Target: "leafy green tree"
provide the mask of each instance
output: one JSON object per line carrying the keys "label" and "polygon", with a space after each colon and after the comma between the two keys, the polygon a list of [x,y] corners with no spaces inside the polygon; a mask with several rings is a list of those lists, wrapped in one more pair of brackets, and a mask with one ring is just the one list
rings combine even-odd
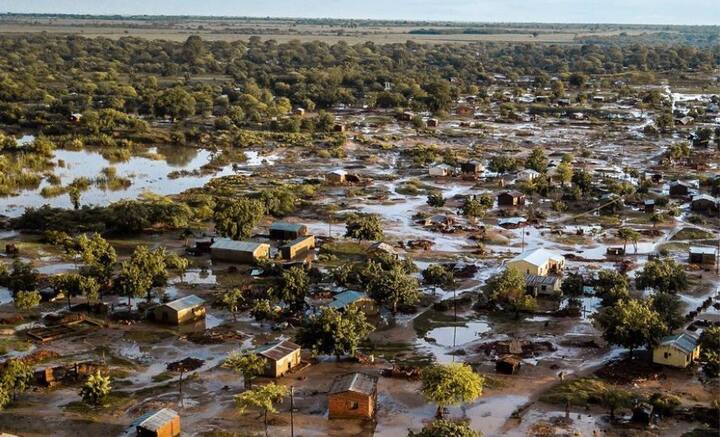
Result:
{"label": "leafy green tree", "polygon": [[142,268],[130,260],[128,260],[121,263],[120,273],[117,279],[117,283],[122,295],[128,297],[128,307],[131,307],[131,298],[141,298],[149,295],[153,284],[152,280]]}
{"label": "leafy green tree", "polygon": [[482,433],[474,430],[465,422],[458,422],[447,420],[436,420],[425,426],[421,431],[416,433],[411,431],[409,432],[408,437],[482,437]]}
{"label": "leafy green tree", "polygon": [[481,396],[485,380],[483,376],[474,372],[470,366],[464,363],[455,363],[451,364],[438,364],[427,367],[421,371],[421,391],[427,400],[437,405],[437,417],[442,419],[444,407],[475,401]]}
{"label": "leafy green tree", "polygon": [[244,381],[246,388],[249,388],[253,379],[258,376],[263,374],[266,364],[266,360],[257,354],[253,353],[243,353],[239,351],[233,351],[228,356],[223,363],[222,367],[232,370],[243,375]]}
{"label": "leafy green tree", "polygon": [[466,199],[462,207],[462,212],[464,216],[473,219],[481,218],[485,216],[487,208],[480,200],[472,197]]}
{"label": "leafy green tree", "polygon": [[701,356],[701,360],[703,363],[703,370],[708,377],[715,378],[720,374],[720,327],[716,326],[712,326],[705,329],[700,336],[699,345],[700,343]]}
{"label": "leafy green tree", "polygon": [[402,267],[395,265],[388,271],[380,269],[377,275],[370,278],[367,288],[371,297],[380,302],[390,307],[393,314],[396,314],[399,305],[411,305],[417,302],[420,297],[420,292],[418,288],[418,281],[413,277],[407,274]]}
{"label": "leafy green tree", "polygon": [[444,199],[441,191],[433,191],[428,194],[426,203],[430,206],[435,207],[443,207],[445,203],[445,199]]}
{"label": "leafy green tree", "polygon": [[526,284],[525,277],[519,270],[512,268],[508,268],[498,275],[490,279],[487,284],[488,290],[493,301],[500,304],[506,309],[515,313],[518,318],[521,311],[533,311],[536,307],[536,302],[534,298],[526,293]]}
{"label": "leafy green tree", "polygon": [[423,282],[428,285],[447,286],[452,286],[454,283],[454,275],[451,269],[441,264],[431,264],[422,272]]}
{"label": "leafy green tree", "polygon": [[235,288],[224,293],[221,297],[221,301],[224,306],[230,311],[233,316],[233,319],[236,320],[236,316],[241,304],[244,302],[245,298],[243,289],[239,288]]}
{"label": "leafy green tree", "polygon": [[653,310],[659,314],[669,331],[674,331],[682,327],[684,323],[684,318],[682,310],[684,305],[680,297],[676,294],[664,292],[655,292],[651,298],[651,305]]}
{"label": "leafy green tree", "polygon": [[346,237],[356,239],[360,241],[365,240],[381,240],[383,237],[383,230],[378,216],[373,214],[352,214],[346,218]]}
{"label": "leafy green tree", "polygon": [[571,179],[572,183],[580,189],[582,193],[588,193],[592,187],[592,175],[588,172],[582,169],[574,169],[573,175]]}
{"label": "leafy green tree", "polygon": [[214,217],[216,230],[222,235],[237,240],[250,237],[254,229],[259,223],[264,216],[265,208],[264,204],[259,200],[244,198],[231,202],[225,202],[219,203],[215,211]]}
{"label": "leafy green tree", "polygon": [[548,164],[548,159],[545,154],[542,148],[536,146],[532,151],[525,163],[526,168],[534,170],[538,172],[543,173],[547,170]]}
{"label": "leafy green tree", "polygon": [[158,116],[169,116],[174,121],[179,118],[187,118],[195,113],[196,101],[194,97],[184,88],[178,86],[166,90],[160,93],[155,104],[155,111]]}
{"label": "leafy green tree", "polygon": [[86,404],[93,406],[98,406],[103,404],[111,390],[111,380],[109,376],[104,376],[98,371],[94,374],[89,376],[89,377],[85,384],[81,387],[80,394],[81,397]]}
{"label": "leafy green tree", "polygon": [[571,163],[566,162],[562,162],[557,166],[556,177],[560,181],[563,188],[567,183],[571,182],[573,174],[573,168]]}
{"label": "leafy green tree", "polygon": [[647,262],[642,271],[636,275],[636,285],[638,289],[651,288],[661,292],[667,292],[671,293],[684,291],[688,286],[688,279],[684,268],[671,258],[665,258],[661,259],[654,259]]}
{"label": "leafy green tree", "polygon": [[51,278],[51,283],[54,290],[59,293],[66,295],[67,299],[68,308],[71,308],[71,298],[74,296],[85,296],[90,301],[96,300],[99,295],[100,285],[94,277],[86,276],[72,272],[59,274]]}
{"label": "leafy green tree", "polygon": [[0,409],[1,411],[8,401],[15,401],[20,394],[26,391],[33,378],[33,369],[27,364],[23,360],[11,358],[6,361],[4,367],[0,373],[0,390],[10,395],[5,404],[3,401],[3,396],[0,396]]}
{"label": "leafy green tree", "polygon": [[242,414],[250,409],[255,409],[263,411],[265,435],[268,436],[268,413],[278,413],[275,405],[287,396],[289,391],[287,387],[272,382],[266,385],[259,386],[235,396],[235,401],[238,411]]}
{"label": "leafy green tree", "polygon": [[81,205],[80,203],[81,197],[81,191],[75,186],[71,186],[68,190],[68,195],[73,206],[74,210],[79,210]]}
{"label": "leafy green tree", "polygon": [[518,169],[518,163],[513,157],[505,155],[496,155],[491,158],[488,165],[488,169],[493,172],[500,173],[505,173],[514,171]]}
{"label": "leafy green tree", "polygon": [[623,227],[617,230],[617,237],[623,240],[623,251],[625,252],[628,241],[632,242],[635,248],[635,253],[637,253],[637,244],[640,237],[640,233],[634,229],[626,227]]}
{"label": "leafy green tree", "polygon": [[39,276],[39,272],[34,268],[30,262],[24,262],[18,258],[15,258],[12,263],[12,270],[8,273],[4,279],[4,284],[11,290],[15,292],[22,290],[32,290],[37,288]]}
{"label": "leafy green tree", "polygon": [[603,331],[603,338],[610,343],[628,348],[632,354],[634,350],[643,346],[652,347],[669,331],[658,313],[652,309],[649,303],[636,299],[625,299],[617,301],[613,306],[604,308],[592,316]]}
{"label": "leafy green tree", "polygon": [[366,321],[365,314],[354,306],[350,306],[342,313],[332,308],[323,308],[319,314],[306,318],[298,334],[298,341],[305,347],[312,349],[315,353],[335,355],[338,359],[343,354],[354,355],[359,345],[375,328]]}
{"label": "leafy green tree", "polygon": [[633,405],[633,404],[636,399],[636,395],[632,392],[618,387],[607,386],[600,394],[600,400],[603,406],[608,408],[611,420],[615,420],[615,412],[620,408],[627,408]]}
{"label": "leafy green tree", "polygon": [[619,300],[629,299],[630,295],[628,278],[624,275],[614,270],[601,270],[598,274],[598,279],[594,281],[595,295],[602,299],[602,306],[611,306]]}
{"label": "leafy green tree", "polygon": [[37,291],[26,291],[23,290],[15,292],[14,304],[17,309],[21,311],[28,311],[33,308],[37,307],[41,301],[41,294]]}
{"label": "leafy green tree", "polygon": [[116,251],[110,243],[97,233],[89,235],[85,234],[80,235],[76,240],[77,250],[84,264],[89,270],[90,275],[96,277],[101,286],[101,290],[108,287],[112,279],[117,259]]}
{"label": "leafy green tree", "polygon": [[280,278],[280,284],[276,291],[277,298],[285,302],[295,309],[302,309],[305,303],[305,298],[309,289],[310,279],[306,271],[302,267],[294,266],[289,269],[284,271]]}

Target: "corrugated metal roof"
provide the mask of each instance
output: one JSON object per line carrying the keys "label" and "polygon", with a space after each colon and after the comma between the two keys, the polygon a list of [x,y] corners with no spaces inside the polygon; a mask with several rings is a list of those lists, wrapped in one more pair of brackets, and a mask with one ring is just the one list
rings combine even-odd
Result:
{"label": "corrugated metal roof", "polygon": [[341,393],[350,391],[370,396],[375,393],[377,386],[377,378],[363,373],[352,373],[341,376],[338,376],[334,381],[329,392],[331,394]]}
{"label": "corrugated metal roof", "polygon": [[715,255],[717,250],[713,247],[708,247],[694,246],[689,248],[689,253],[694,254],[704,254]]}
{"label": "corrugated metal roof", "polygon": [[216,239],[211,246],[211,250],[216,249],[227,250],[239,252],[245,252],[254,253],[257,248],[263,245],[266,245],[267,243],[254,242],[250,241],[238,241],[230,239],[223,238],[221,239]]}
{"label": "corrugated metal roof", "polygon": [[171,409],[167,408],[164,408],[154,413],[151,413],[147,415],[140,418],[136,426],[141,427],[147,430],[156,432],[164,425],[176,417],[178,417],[178,413]]}
{"label": "corrugated metal roof", "polygon": [[667,336],[661,340],[660,345],[665,346],[672,346],[677,348],[686,353],[692,353],[697,346],[698,342],[698,337],[692,334],[685,332],[683,333]]}
{"label": "corrugated metal roof", "polygon": [[554,260],[558,262],[564,261],[564,257],[561,256],[542,248],[536,248],[538,249],[529,250],[522,253],[511,260],[511,262],[516,261],[525,261],[533,265],[537,266],[541,266],[550,260]]}
{"label": "corrugated metal roof", "polygon": [[270,230],[276,230],[286,232],[299,232],[305,229],[306,227],[305,225],[301,224],[290,223],[284,222],[275,222],[270,225]]}
{"label": "corrugated metal roof", "polygon": [[328,306],[332,308],[338,309],[342,309],[362,298],[367,298],[367,294],[362,292],[351,290],[346,290],[336,295],[333,300]]}
{"label": "corrugated metal roof", "polygon": [[272,360],[277,361],[285,357],[295,351],[300,349],[300,346],[288,340],[283,340],[278,342],[266,344],[257,348],[255,352],[260,355]]}
{"label": "corrugated metal roof", "polygon": [[166,306],[178,312],[198,306],[204,304],[205,302],[203,299],[195,295],[189,295],[164,304]]}
{"label": "corrugated metal roof", "polygon": [[544,285],[553,286],[560,279],[556,276],[541,276],[537,275],[527,274],[525,277],[527,287],[528,286],[539,286]]}

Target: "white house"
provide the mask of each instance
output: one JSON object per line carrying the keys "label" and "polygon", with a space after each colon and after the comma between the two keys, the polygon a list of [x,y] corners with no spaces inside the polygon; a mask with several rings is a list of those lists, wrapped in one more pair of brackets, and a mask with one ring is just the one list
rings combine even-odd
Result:
{"label": "white house", "polygon": [[530,169],[525,169],[517,173],[517,175],[516,179],[521,181],[530,182],[534,181],[536,179],[540,176],[540,173],[534,170]]}
{"label": "white house", "polygon": [[562,256],[542,248],[525,251],[506,263],[508,268],[513,268],[527,275],[546,276],[554,272],[559,272],[563,270],[565,265],[565,258]]}
{"label": "white house", "polygon": [[451,166],[446,164],[440,164],[429,167],[429,175],[436,177],[446,177],[452,175],[455,169]]}

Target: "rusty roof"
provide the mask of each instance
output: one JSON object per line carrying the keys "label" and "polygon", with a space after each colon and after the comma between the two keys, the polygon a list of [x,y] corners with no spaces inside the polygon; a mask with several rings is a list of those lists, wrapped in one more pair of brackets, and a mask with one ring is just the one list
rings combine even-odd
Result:
{"label": "rusty roof", "polygon": [[350,373],[336,377],[328,394],[336,394],[351,391],[357,393],[364,394],[369,396],[375,394],[377,387],[377,378],[373,376],[362,373]]}
{"label": "rusty roof", "polygon": [[257,348],[255,352],[260,355],[274,361],[277,361],[300,349],[300,346],[288,340],[282,340],[280,341],[266,344]]}
{"label": "rusty roof", "polygon": [[171,409],[167,408],[164,408],[156,412],[147,414],[139,418],[136,423],[136,427],[139,427],[149,431],[157,431],[168,422],[178,416],[178,413]]}

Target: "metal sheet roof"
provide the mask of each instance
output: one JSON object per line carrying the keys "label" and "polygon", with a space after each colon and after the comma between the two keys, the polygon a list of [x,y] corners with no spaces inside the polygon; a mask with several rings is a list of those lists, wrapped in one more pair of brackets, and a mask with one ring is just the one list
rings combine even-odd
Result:
{"label": "metal sheet roof", "polygon": [[271,230],[275,230],[287,232],[299,232],[307,228],[305,225],[301,224],[282,222],[273,222],[270,227]]}
{"label": "metal sheet roof", "polygon": [[203,299],[195,295],[189,295],[164,304],[166,306],[178,312],[183,310],[188,309],[202,305],[206,302]]}
{"label": "metal sheet roof", "polygon": [[229,239],[223,238],[221,239],[216,239],[211,246],[211,250],[214,249],[227,250],[239,252],[246,252],[253,253],[260,247],[268,243],[264,243],[249,241],[237,241]]}
{"label": "metal sheet roof", "polygon": [[176,417],[178,417],[178,413],[171,409],[167,408],[164,408],[154,413],[150,413],[147,415],[141,417],[138,421],[136,426],[141,427],[149,431],[157,431],[168,422],[172,420]]}
{"label": "metal sheet roof", "polygon": [[328,394],[336,394],[350,391],[367,395],[372,395],[375,393],[377,386],[377,378],[363,373],[352,373],[340,376],[335,379]]}
{"label": "metal sheet roof", "polygon": [[689,253],[694,254],[704,254],[715,255],[717,250],[713,247],[709,247],[693,246],[689,248]]}
{"label": "metal sheet roof", "polygon": [[300,349],[300,346],[288,340],[282,340],[282,341],[271,343],[258,347],[255,352],[260,355],[275,361],[279,360]]}
{"label": "metal sheet roof", "polygon": [[362,292],[351,290],[346,290],[336,295],[333,300],[328,306],[332,308],[339,309],[344,308],[362,298],[367,298],[367,294]]}
{"label": "metal sheet roof", "polygon": [[685,332],[683,333],[667,336],[661,340],[660,345],[665,346],[671,346],[676,348],[686,353],[692,353],[698,344],[698,337],[692,334]]}
{"label": "metal sheet roof", "polygon": [[541,266],[550,260],[554,260],[560,262],[564,261],[564,257],[561,256],[542,248],[536,248],[538,249],[529,250],[522,253],[511,260],[511,262],[516,261],[525,261],[533,265],[537,266]]}

